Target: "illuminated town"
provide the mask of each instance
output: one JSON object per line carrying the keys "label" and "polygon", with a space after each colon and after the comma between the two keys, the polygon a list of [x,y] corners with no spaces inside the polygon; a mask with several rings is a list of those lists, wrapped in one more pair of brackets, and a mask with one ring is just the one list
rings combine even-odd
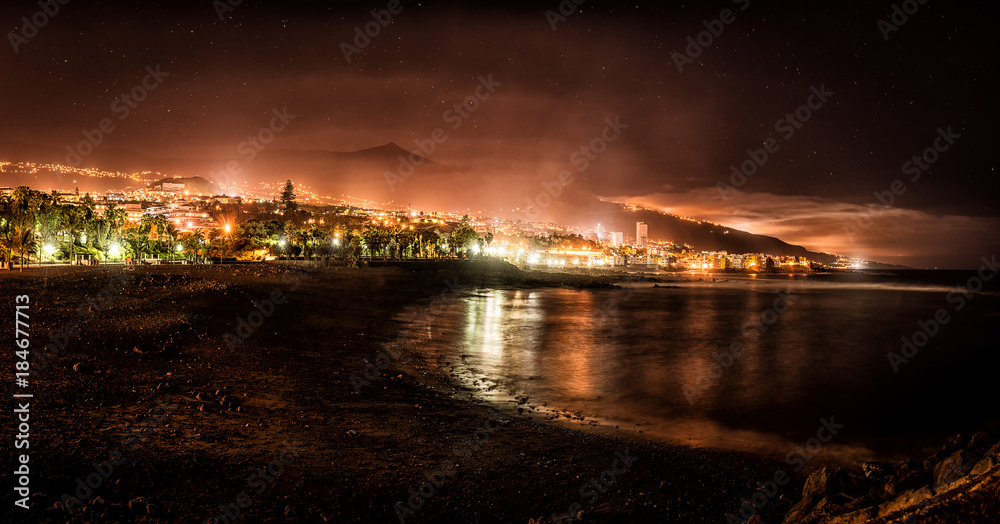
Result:
{"label": "illuminated town", "polygon": [[996,157],[994,2],[790,2],[424,1],[324,2],[25,0],[0,4],[6,28],[0,156],[0,302],[6,303],[8,482],[1,497],[9,522],[168,524],[470,523],[959,524],[1000,521],[1000,405],[995,401],[1000,360],[1000,185]]}
{"label": "illuminated town", "polygon": [[[597,223],[593,229],[576,229],[549,222],[534,222],[456,213],[392,208],[392,204],[379,203],[346,197],[334,198],[316,194],[306,186],[293,184],[293,198],[283,203],[280,198],[285,184],[273,183],[251,188],[231,188],[243,196],[204,194],[205,184],[190,184],[191,179],[172,179],[159,172],[119,173],[49,164],[0,162],[0,172],[32,173],[45,171],[78,176],[125,179],[139,184],[135,188],[91,194],[65,189],[36,194],[48,202],[48,212],[39,207],[38,221],[54,220],[52,227],[37,227],[32,250],[26,250],[26,263],[63,261],[95,263],[131,260],[152,263],[209,261],[213,259],[257,260],[326,257],[355,260],[492,256],[531,269],[560,268],[655,269],[692,271],[797,272],[830,269],[864,269],[865,261],[840,257],[835,264],[826,265],[798,256],[696,250],[688,245],[649,239],[648,225],[637,221],[635,232],[607,231]],[[86,217],[79,231],[70,232],[65,212],[67,205]],[[27,198],[12,187],[0,187],[0,194],[12,199]],[[95,235],[106,222],[115,225]],[[705,222],[691,217],[677,217],[701,224]]]}

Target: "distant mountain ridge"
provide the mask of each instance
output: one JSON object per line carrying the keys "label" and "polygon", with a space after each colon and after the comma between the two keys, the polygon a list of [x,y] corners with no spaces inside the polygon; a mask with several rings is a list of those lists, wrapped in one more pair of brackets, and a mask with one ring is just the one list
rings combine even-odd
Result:
{"label": "distant mountain ridge", "polygon": [[[297,184],[305,183],[312,192],[332,196],[349,195],[416,209],[459,211],[532,221],[523,208],[525,196],[538,191],[537,181],[528,177],[520,179],[492,176],[488,173],[443,165],[391,142],[382,145],[351,152],[316,150],[262,149],[251,161],[237,156],[230,159],[197,159],[153,158],[126,149],[99,150],[83,160],[82,165],[108,171],[135,172],[152,171],[171,176],[158,181],[191,184],[195,193],[221,193],[216,183],[219,173],[228,172],[231,178],[244,184],[290,180]],[[824,263],[834,262],[836,255],[814,252],[770,236],[758,235],[720,225],[696,221],[645,208],[630,208],[618,203],[601,201],[597,196],[573,186],[568,186],[545,210],[548,215],[540,218],[582,228],[594,228],[599,222],[605,231],[623,231],[627,237],[634,237],[636,221],[648,224],[650,238],[688,245],[703,251],[752,252],[786,256],[801,256]],[[53,148],[0,144],[0,160],[65,164],[61,153]],[[121,188],[124,181],[107,179],[82,179],[79,175],[81,190],[96,191]],[[38,188],[45,182],[37,175],[23,182]]]}

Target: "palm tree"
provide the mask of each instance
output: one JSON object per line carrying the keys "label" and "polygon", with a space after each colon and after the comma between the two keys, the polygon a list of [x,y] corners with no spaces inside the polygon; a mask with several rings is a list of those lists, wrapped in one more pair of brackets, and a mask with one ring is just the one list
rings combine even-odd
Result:
{"label": "palm tree", "polygon": [[4,195],[0,197],[0,254],[2,254],[7,268],[10,269],[11,250],[10,248],[12,241],[11,237],[13,225],[14,208],[13,207],[13,199],[8,196]]}
{"label": "palm tree", "polygon": [[62,226],[63,230],[68,233],[70,246],[70,258],[75,260],[75,251],[76,243],[80,233],[85,231],[91,217],[89,208],[82,206],[66,205],[61,207]]}
{"label": "palm tree", "polygon": [[468,251],[479,242],[479,235],[473,228],[468,225],[467,215],[458,227],[452,232],[450,242],[455,250],[465,253],[466,258],[468,255]]}
{"label": "palm tree", "polygon": [[440,235],[435,231],[427,230],[419,231],[418,238],[420,247],[419,248],[420,252],[424,253],[424,256],[429,258],[432,251],[437,252],[440,241]]}
{"label": "palm tree", "polygon": [[196,258],[199,257],[204,241],[203,240],[204,231],[199,229],[181,237],[181,243],[185,251],[193,253]]}
{"label": "palm tree", "polygon": [[127,222],[127,211],[123,208],[119,208],[114,204],[110,204],[104,213],[104,219],[116,230],[118,237],[122,237],[122,229]]}
{"label": "palm tree", "polygon": [[369,256],[373,258],[378,253],[382,253],[389,239],[386,231],[380,228],[370,226],[363,232],[362,236],[369,249]]}
{"label": "palm tree", "polygon": [[34,229],[28,226],[27,221],[16,225],[10,238],[9,249],[18,252],[20,259],[19,271],[23,272],[24,265],[28,254],[34,250],[36,243]]}
{"label": "palm tree", "polygon": [[128,251],[132,257],[138,260],[142,254],[148,250],[149,246],[149,240],[148,233],[143,232],[141,227],[126,229],[126,234],[123,238]]}
{"label": "palm tree", "polygon": [[163,234],[167,241],[167,248],[171,254],[176,253],[176,247],[178,244],[179,231],[177,230],[176,226],[168,221],[164,220]]}
{"label": "palm tree", "polygon": [[92,245],[104,254],[104,259],[108,261],[108,254],[112,244],[116,242],[118,238],[114,225],[104,218],[98,218],[91,223],[88,229],[88,244]]}
{"label": "palm tree", "polygon": [[34,207],[40,206],[36,193],[26,186],[19,186],[14,191],[11,198],[7,200],[4,207],[5,217],[5,226],[2,239],[4,250],[10,259],[15,251],[20,254],[20,268],[23,272],[26,251],[30,252],[36,246],[35,235],[35,215],[32,211]]}

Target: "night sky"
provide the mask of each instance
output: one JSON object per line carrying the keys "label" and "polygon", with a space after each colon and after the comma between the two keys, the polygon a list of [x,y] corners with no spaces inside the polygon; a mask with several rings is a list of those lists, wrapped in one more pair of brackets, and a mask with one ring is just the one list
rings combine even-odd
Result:
{"label": "night sky", "polygon": [[[401,12],[348,62],[340,47],[389,2],[368,2],[320,7],[301,2],[243,2],[219,16],[212,1],[122,3],[75,0],[66,5],[15,52],[9,33],[0,54],[1,148],[36,144],[63,149],[113,113],[111,102],[143,81],[147,66],[169,73],[99,147],[124,148],[155,157],[226,157],[251,132],[267,124],[273,109],[285,107],[297,117],[269,148],[353,151],[393,142],[411,150],[442,122],[444,112],[475,92],[481,75],[501,84],[434,153],[433,161],[508,180],[512,198],[532,194],[564,168],[575,170],[574,190],[592,197],[628,201],[780,238],[810,248],[923,267],[973,267],[1000,248],[1000,188],[996,168],[996,9],[988,2],[951,3],[929,0],[884,38],[879,19],[892,23],[893,2],[825,2],[820,5],[729,0],[669,6],[587,0],[559,20],[557,0],[516,8],[507,3],[400,2]],[[618,119],[629,127],[580,173],[570,155],[600,135],[607,119]],[[770,137],[777,146],[736,191],[721,195],[717,182],[732,183],[730,166],[749,160],[747,149],[763,148]],[[679,72],[676,58],[725,8],[733,11],[731,22]],[[4,2],[0,15],[5,32],[22,33],[22,20],[41,10],[35,1]],[[927,171],[904,165],[950,128],[951,137]],[[814,88],[831,93],[796,128],[775,124],[809,101]],[[871,225],[845,234],[898,179],[893,209],[871,212]]]}

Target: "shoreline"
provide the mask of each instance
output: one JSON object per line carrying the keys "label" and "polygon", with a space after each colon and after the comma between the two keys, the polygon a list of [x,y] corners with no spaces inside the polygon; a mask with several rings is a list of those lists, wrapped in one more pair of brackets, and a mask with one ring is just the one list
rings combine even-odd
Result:
{"label": "shoreline", "polygon": [[[72,518],[55,507],[63,493],[72,493],[75,479],[92,472],[91,463],[120,447],[118,437],[147,418],[163,396],[175,407],[126,458],[126,462],[73,511],[85,520],[169,522],[209,519],[248,488],[248,476],[283,453],[283,444],[294,440],[303,452],[241,511],[241,522],[268,521],[397,522],[398,507],[417,490],[419,506],[404,522],[522,522],[567,512],[577,503],[589,522],[612,522],[624,519],[721,522],[755,491],[752,483],[766,478],[784,464],[751,454],[657,443],[604,428],[589,430],[503,415],[503,423],[491,423],[491,411],[483,402],[461,397],[472,392],[433,376],[401,354],[357,393],[350,377],[365,377],[366,365],[398,337],[396,317],[407,307],[440,295],[448,280],[475,285],[529,288],[516,273],[463,266],[424,271],[389,268],[304,267],[299,275],[291,265],[272,264],[257,266],[175,266],[139,268],[115,299],[95,314],[36,381],[39,425],[33,472],[32,515],[60,522]],[[42,340],[75,315],[75,307],[100,291],[113,268],[74,268],[50,277],[47,288],[39,287],[37,276],[0,277],[9,293],[28,292],[39,298],[34,337]],[[286,296],[269,318],[230,353],[224,339],[255,309],[252,301],[270,298],[277,288]],[[581,485],[611,468],[619,452],[637,457],[592,504],[581,498]],[[767,522],[780,522],[799,494],[801,480],[793,480],[762,512]],[[427,499],[419,491],[431,473],[450,461],[456,469]],[[614,285],[581,276],[579,285]],[[566,285],[566,277],[553,277],[546,285]],[[150,319],[143,314],[146,309],[162,311]]]}

